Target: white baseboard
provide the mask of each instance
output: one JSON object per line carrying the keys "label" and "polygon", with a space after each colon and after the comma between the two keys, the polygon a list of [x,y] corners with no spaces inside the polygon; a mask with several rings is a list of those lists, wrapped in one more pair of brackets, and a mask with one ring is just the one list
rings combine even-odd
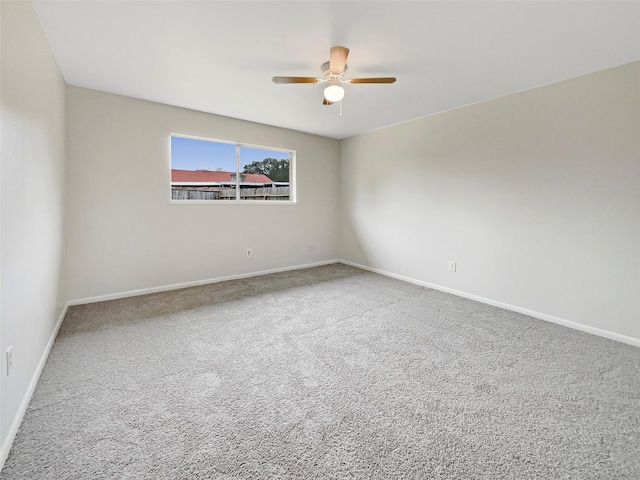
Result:
{"label": "white baseboard", "polygon": [[86,304],[148,294],[174,290],[216,283],[225,281],[241,279],[270,274],[309,268],[330,264],[341,263],[336,259],[306,264],[298,265],[260,271],[228,276],[212,278],[175,284],[147,288],[97,296],[83,298],[72,300],[68,302],[68,306]]}
{"label": "white baseboard", "polygon": [[542,320],[610,339],[635,346],[640,348],[640,339],[593,327],[572,321],[498,301],[434,284],[396,274],[345,260],[339,260],[340,263],[411,283],[476,301],[533,317]]}
{"label": "white baseboard", "polygon": [[0,471],[1,471],[8,456],[12,445],[27,409],[50,352],[66,314],[69,304],[68,302],[64,307],[50,336],[47,344],[41,356],[38,364],[30,382],[27,390],[7,434],[0,450]]}

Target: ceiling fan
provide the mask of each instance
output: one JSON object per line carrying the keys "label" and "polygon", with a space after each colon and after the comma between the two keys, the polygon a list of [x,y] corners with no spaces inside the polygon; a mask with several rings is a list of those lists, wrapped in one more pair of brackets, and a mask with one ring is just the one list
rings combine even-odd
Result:
{"label": "ceiling fan", "polygon": [[339,84],[390,84],[396,81],[396,77],[358,78],[347,79],[345,75],[348,68],[346,62],[349,52],[348,48],[341,46],[333,46],[330,51],[330,60],[321,65],[322,77],[304,77],[274,76],[272,80],[277,84],[307,84],[328,83],[328,85],[324,90],[324,94],[323,105],[331,105],[341,101],[344,96],[344,88]]}

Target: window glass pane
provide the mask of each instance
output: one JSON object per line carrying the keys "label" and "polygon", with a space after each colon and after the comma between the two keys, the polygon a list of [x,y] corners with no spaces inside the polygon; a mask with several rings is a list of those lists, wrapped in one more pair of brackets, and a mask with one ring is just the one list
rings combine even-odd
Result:
{"label": "window glass pane", "polygon": [[208,201],[212,200],[269,201],[293,201],[292,195],[293,179],[291,175],[293,156],[293,152],[281,151],[266,148],[245,146],[204,139],[189,138],[171,135],[171,200],[197,200]]}
{"label": "window glass pane", "polygon": [[240,146],[240,196],[242,200],[267,200],[271,201],[290,200],[290,170],[291,154],[286,152],[242,146]]}
{"label": "window glass pane", "polygon": [[197,139],[171,136],[171,199],[176,200],[235,200],[236,148],[235,144],[230,144]]}

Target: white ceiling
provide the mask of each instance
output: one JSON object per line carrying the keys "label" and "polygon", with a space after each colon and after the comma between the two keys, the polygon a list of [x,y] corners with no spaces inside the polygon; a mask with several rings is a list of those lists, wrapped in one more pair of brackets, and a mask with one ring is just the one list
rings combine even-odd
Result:
{"label": "white ceiling", "polygon": [[[74,85],[340,139],[404,121],[638,60],[640,60],[640,2],[454,2],[288,1],[227,2],[35,1],[35,6],[67,84]],[[273,75],[318,76],[333,44],[350,47],[348,77],[396,76],[398,81],[391,85],[347,85],[341,118],[338,106],[322,106],[322,85],[274,85],[271,80]]]}

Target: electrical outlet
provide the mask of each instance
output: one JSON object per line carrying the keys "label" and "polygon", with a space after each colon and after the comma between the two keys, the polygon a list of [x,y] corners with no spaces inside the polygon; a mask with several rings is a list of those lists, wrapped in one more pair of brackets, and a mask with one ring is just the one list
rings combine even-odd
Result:
{"label": "electrical outlet", "polygon": [[6,351],[6,375],[9,376],[13,365],[12,354],[12,346],[9,346],[7,350]]}
{"label": "electrical outlet", "polygon": [[246,258],[251,258],[252,256],[252,249],[248,248],[247,250],[246,248]]}
{"label": "electrical outlet", "polygon": [[456,272],[456,262],[454,261],[449,261],[448,264],[448,270],[451,272]]}

